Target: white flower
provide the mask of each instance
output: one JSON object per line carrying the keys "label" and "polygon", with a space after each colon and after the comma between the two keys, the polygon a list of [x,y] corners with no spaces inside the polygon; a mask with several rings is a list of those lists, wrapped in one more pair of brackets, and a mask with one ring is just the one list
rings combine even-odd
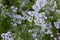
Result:
{"label": "white flower", "polygon": [[45,6],[47,2],[45,1],[47,0],[37,0],[36,2],[32,7],[37,13],[41,8]]}
{"label": "white flower", "polygon": [[15,8],[13,7],[15,6],[11,6],[11,9]]}
{"label": "white flower", "polygon": [[38,35],[35,33],[33,33],[32,36],[35,37]]}
{"label": "white flower", "polygon": [[58,29],[60,28],[60,21],[56,21],[58,22],[54,22],[55,27]]}
{"label": "white flower", "polygon": [[30,11],[27,13],[31,16],[34,16],[34,11]]}
{"label": "white flower", "polygon": [[2,32],[1,37],[4,39],[5,38],[5,34],[3,33]]}
{"label": "white flower", "polygon": [[11,6],[12,11],[15,12],[16,12],[16,11],[18,8],[14,6]]}
{"label": "white flower", "polygon": [[29,0],[24,0],[24,3],[27,4],[31,1]]}
{"label": "white flower", "polygon": [[21,20],[19,20],[15,23],[20,24],[21,24]]}
{"label": "white flower", "polygon": [[36,37],[35,40],[38,40]]}
{"label": "white flower", "polygon": [[44,29],[48,28],[46,26],[46,24],[41,24],[42,28]]}
{"label": "white flower", "polygon": [[2,33],[1,36],[3,39],[1,40],[14,40],[14,38],[12,37],[10,32],[6,32],[8,33]]}
{"label": "white flower", "polygon": [[54,37],[54,35],[52,34],[50,34],[50,37]]}
{"label": "white flower", "polygon": [[54,7],[58,6],[56,5],[56,1],[54,1]]}
{"label": "white flower", "polygon": [[2,7],[4,5],[0,3],[0,7]]}
{"label": "white flower", "polygon": [[60,36],[58,36],[58,40],[60,40]]}
{"label": "white flower", "polygon": [[44,19],[47,19],[46,15],[45,17],[44,15]]}
{"label": "white flower", "polygon": [[43,7],[45,6],[47,2],[45,1],[47,0],[44,0],[40,1],[40,6]]}
{"label": "white flower", "polygon": [[60,35],[60,33],[57,33],[57,35]]}
{"label": "white flower", "polygon": [[54,40],[57,40],[56,36],[55,38],[54,36]]}
{"label": "white flower", "polygon": [[52,34],[53,33],[49,30],[46,32],[44,33],[48,34]]}
{"label": "white flower", "polygon": [[36,3],[31,7],[33,8],[35,12],[39,12],[40,9],[46,5],[46,0],[37,0]]}
{"label": "white flower", "polygon": [[20,17],[21,19],[21,15],[16,15],[15,18],[19,19]]}
{"label": "white flower", "polygon": [[38,4],[35,4],[31,7],[33,8],[35,12],[37,12],[41,9],[39,5],[37,7],[36,5]]}
{"label": "white flower", "polygon": [[17,27],[17,24],[15,22],[13,25],[12,23],[13,27]]}
{"label": "white flower", "polygon": [[59,15],[60,14],[60,10],[56,9],[56,11]]}
{"label": "white flower", "polygon": [[28,30],[28,32],[32,32],[32,30]]}

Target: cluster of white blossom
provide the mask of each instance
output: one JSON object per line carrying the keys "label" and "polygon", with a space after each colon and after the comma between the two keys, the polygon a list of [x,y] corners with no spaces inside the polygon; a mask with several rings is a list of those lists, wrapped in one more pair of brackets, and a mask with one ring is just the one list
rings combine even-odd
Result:
{"label": "cluster of white blossom", "polygon": [[[23,14],[23,17],[30,22],[32,22],[33,19],[33,16],[32,16],[34,14],[30,15],[30,14],[27,14],[31,12],[24,12],[23,10],[22,14]],[[32,12],[31,13],[32,13]],[[30,16],[29,16],[30,15]]]}
{"label": "cluster of white blossom", "polygon": [[14,38],[12,36],[10,32],[6,32],[8,33],[3,33],[1,34],[2,40],[14,40]]}
{"label": "cluster of white blossom", "polygon": [[[31,7],[35,10],[33,11],[29,11],[28,14],[36,19],[34,19],[36,25],[43,24],[46,22],[43,20],[48,18],[45,16],[45,12],[39,13],[38,13],[40,9],[46,5],[46,0],[42,1],[43,0],[37,0],[36,3]],[[42,4],[43,4],[43,5],[42,6]]]}
{"label": "cluster of white blossom", "polygon": [[57,36],[58,34],[58,40],[60,40],[60,33],[58,31]]}
{"label": "cluster of white blossom", "polygon": [[[37,0],[36,3],[31,7],[35,10],[33,11],[29,11],[28,14],[33,17],[35,18],[33,19],[35,23],[35,25],[41,25],[43,29],[44,28],[45,29],[46,28],[46,24],[44,20],[48,18],[45,16],[45,12],[38,13],[40,9],[46,5],[46,0],[42,1],[43,0]],[[42,4],[43,4],[43,5],[42,6]]]}
{"label": "cluster of white blossom", "polygon": [[37,0],[36,3],[31,7],[33,8],[35,12],[37,12],[46,5],[47,1],[46,3],[46,0],[41,1],[43,0]]}
{"label": "cluster of white blossom", "polygon": [[12,6],[11,6],[12,12],[17,12],[15,11],[19,8]]}
{"label": "cluster of white blossom", "polygon": [[17,24],[21,24],[23,19],[24,20],[26,19],[20,15],[17,15],[16,12],[18,8],[13,6],[11,6],[12,12],[13,13],[9,16],[11,17],[13,22],[11,22],[11,23],[13,27],[17,27]]}
{"label": "cluster of white blossom", "polygon": [[[44,7],[47,3],[47,1],[45,0],[37,0],[36,2],[32,7],[34,11],[27,11],[29,12],[25,11],[22,11],[22,14],[23,16],[15,14],[18,9],[17,7],[13,6],[11,6],[11,9],[12,13],[11,14],[7,14],[12,18],[13,23],[12,21],[11,23],[13,27],[17,27],[17,24],[21,24],[23,19],[24,21],[25,19],[29,21],[30,22],[32,22],[33,19],[35,23],[35,25],[37,25],[41,26],[41,28],[40,32],[43,37],[45,34],[50,34],[51,39],[53,36],[54,38],[55,39],[53,40],[57,40],[56,37],[55,38],[54,36],[50,29],[52,27],[51,22],[47,23],[46,24],[45,19],[47,19],[47,16],[44,15],[47,13],[44,12],[38,13],[40,9]],[[5,33],[2,33],[1,36],[3,39],[4,40],[15,40],[11,37],[11,33],[9,32]],[[34,40],[38,40],[36,36],[37,36],[37,33],[39,29],[34,29],[36,30],[28,30],[29,33],[33,31],[36,31],[31,35],[36,39]],[[58,29],[60,28],[60,20],[56,21],[58,22],[54,22],[54,24],[57,30]],[[55,11],[55,10],[56,5],[56,1],[55,0],[54,5],[52,8],[45,8],[47,9],[51,9],[49,10]],[[25,4],[26,4],[30,1],[28,0],[24,0],[26,1]],[[2,14],[3,15],[5,11],[6,10],[2,11],[1,15]],[[59,11],[57,9],[56,11],[58,12],[60,12],[60,9]],[[49,17],[53,19],[53,16]],[[45,32],[45,29],[47,29],[47,32]],[[0,8],[2,5],[1,3]],[[51,3],[52,5],[52,0]],[[27,1],[28,1],[28,2],[27,3]],[[7,13],[8,13],[8,12],[7,11]],[[44,33],[44,34],[43,35],[43,33]],[[60,37],[59,36],[59,38],[60,38]]]}
{"label": "cluster of white blossom", "polygon": [[55,9],[57,10],[55,11],[59,14],[60,14],[60,10]]}
{"label": "cluster of white blossom", "polygon": [[57,22],[54,22],[54,24],[57,30],[58,29],[60,28],[60,20],[57,20]]}
{"label": "cluster of white blossom", "polygon": [[2,3],[0,3],[0,7],[2,7]]}
{"label": "cluster of white blossom", "polygon": [[21,24],[21,21],[26,19],[20,15],[13,15],[13,22],[10,23],[14,26],[12,27],[17,27],[17,24]]}
{"label": "cluster of white blossom", "polygon": [[[48,18],[45,16],[45,12],[38,13],[40,9],[46,5],[47,4],[46,0],[42,1],[43,0],[37,0],[36,3],[31,7],[35,10],[33,11],[29,11],[28,13],[29,15],[34,17],[35,19],[34,18],[35,25],[41,25],[42,27],[40,31],[42,32],[40,33],[44,32],[46,34],[50,34],[50,37],[54,37],[54,40],[57,40],[56,36],[55,38],[52,32],[50,31],[52,30],[49,30],[52,26],[50,21],[49,24],[45,23],[45,21],[44,20]],[[60,28],[59,26],[60,22],[58,21],[59,22],[54,22],[55,26],[57,29]],[[51,9],[50,7],[50,10],[55,11],[56,3],[56,1],[54,1],[54,5]],[[35,32],[34,35],[31,36],[36,36],[36,34]],[[45,29],[48,29],[46,33],[45,30]],[[29,32],[32,32],[32,30],[29,30]],[[51,0],[51,2],[52,2],[52,1]],[[42,6],[42,4],[43,4],[43,5]],[[43,35],[43,34],[42,33],[42,35]]]}
{"label": "cluster of white blossom", "polygon": [[[38,40],[37,35],[37,34],[39,30],[39,28],[34,28],[36,29],[28,30],[29,33],[31,33],[33,34],[31,34],[34,39],[34,40]],[[32,32],[33,32],[34,33],[32,33]]]}
{"label": "cluster of white blossom", "polygon": [[31,1],[29,0],[24,0],[24,3],[27,4]]}
{"label": "cluster of white blossom", "polygon": [[6,7],[8,7],[3,5],[3,4],[0,5],[1,9],[0,7],[1,13],[0,12],[1,16],[5,16],[6,13],[7,15],[7,11]]}

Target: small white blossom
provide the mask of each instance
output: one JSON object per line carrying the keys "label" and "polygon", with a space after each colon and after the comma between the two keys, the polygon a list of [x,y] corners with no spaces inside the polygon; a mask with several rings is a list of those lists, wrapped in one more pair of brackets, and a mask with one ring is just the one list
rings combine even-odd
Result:
{"label": "small white blossom", "polygon": [[18,8],[14,6],[11,6],[12,11],[15,12],[16,12],[16,11]]}
{"label": "small white blossom", "polygon": [[60,10],[56,9],[56,11],[59,15],[60,14]]}
{"label": "small white blossom", "polygon": [[60,36],[58,36],[58,40],[60,40]]}
{"label": "small white blossom", "polygon": [[32,30],[28,30],[28,32],[32,32]]}
{"label": "small white blossom", "polygon": [[55,38],[54,36],[54,40],[57,40],[56,36]]}
{"label": "small white blossom", "polygon": [[13,25],[12,23],[13,27],[17,27],[17,24],[15,22]]}
{"label": "small white blossom", "polygon": [[53,33],[49,30],[46,32],[44,33],[48,34],[52,34]]}
{"label": "small white blossom", "polygon": [[30,11],[27,13],[31,16],[34,16],[34,11]]}
{"label": "small white blossom", "polygon": [[38,35],[35,33],[33,33],[32,36],[35,37]]}
{"label": "small white blossom", "polygon": [[36,2],[32,7],[35,11],[36,12],[37,12],[43,7],[46,5],[46,0],[37,0]]}
{"label": "small white blossom", "polygon": [[38,40],[36,37],[35,40]]}
{"label": "small white blossom", "polygon": [[14,39],[11,34],[12,33],[8,32],[6,33],[2,33],[1,36],[3,39],[4,40],[14,40]]}
{"label": "small white blossom", "polygon": [[50,37],[54,37],[54,35],[52,34],[50,34]]}
{"label": "small white blossom", "polygon": [[4,5],[0,3],[0,7],[2,7]]}
{"label": "small white blossom", "polygon": [[54,7],[58,6],[56,5],[56,1],[54,1]]}
{"label": "small white blossom", "polygon": [[60,28],[60,21],[56,21],[58,22],[54,22],[55,27],[58,29]]}

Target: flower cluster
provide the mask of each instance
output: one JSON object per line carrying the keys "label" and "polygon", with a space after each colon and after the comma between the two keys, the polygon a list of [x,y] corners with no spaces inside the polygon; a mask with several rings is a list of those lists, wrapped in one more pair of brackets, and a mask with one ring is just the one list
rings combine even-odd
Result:
{"label": "flower cluster", "polygon": [[58,22],[54,22],[54,24],[57,30],[58,29],[60,28],[60,20],[56,21]]}
{"label": "flower cluster", "polygon": [[[36,3],[32,7],[32,8],[34,11],[28,11],[28,10],[22,11],[23,10],[22,8],[23,8],[22,6],[24,5],[24,6],[29,3],[28,2],[30,2],[29,0],[24,0],[24,3],[22,3],[23,5],[21,6],[21,8],[18,10],[18,8],[14,6],[9,7],[12,9],[9,11],[6,9],[6,6],[5,7],[4,6],[0,9],[4,11],[1,11],[1,15],[3,15],[4,16],[6,12],[7,15],[12,19],[11,23],[13,27],[16,27],[17,30],[19,30],[19,32],[18,33],[21,32],[20,34],[22,33],[25,33],[23,31],[25,31],[26,32],[26,30],[25,29],[28,29],[29,36],[31,34],[31,36],[34,38],[34,40],[40,40],[40,39],[38,39],[38,36],[40,37],[41,36],[41,40],[42,40],[42,38],[44,35],[46,35],[46,34],[49,35],[50,37],[53,38],[53,40],[57,40],[57,38],[56,37],[54,37],[55,35],[53,33],[51,29],[54,24],[54,26],[56,29],[60,29],[60,19],[56,21],[53,20],[55,18],[53,15],[49,16],[50,13],[49,13],[49,9],[51,12],[53,11],[53,12],[56,11],[58,13],[60,12],[60,10],[56,10],[55,8],[56,8],[57,5],[56,5],[56,1],[53,2],[52,0],[50,0],[50,2],[48,2],[46,0],[36,0]],[[1,34],[1,36],[3,38],[3,40],[14,40],[14,38],[12,36],[10,32],[4,33]],[[22,23],[23,20],[27,20],[29,23],[32,23],[31,27],[30,27],[30,25],[28,26],[28,28],[26,28],[27,26],[27,21],[26,24],[24,24]],[[19,14],[20,15],[16,14],[17,13],[17,10],[20,11],[22,13],[22,15]],[[45,11],[44,12],[41,12],[39,13],[39,10],[44,9]],[[22,27],[18,25],[19,27],[17,27],[17,24],[21,24],[21,23],[23,24]],[[57,32],[57,34],[59,36],[58,38],[59,40],[60,36],[59,37],[60,33]],[[18,40],[20,40],[21,38],[18,38]],[[46,7],[46,4],[49,5]],[[45,20],[48,20],[48,23]],[[51,22],[52,20],[55,22]],[[33,21],[34,21],[34,25],[33,25]],[[2,4],[0,5],[1,8]],[[19,28],[21,29],[20,31]],[[53,4],[53,6],[51,6]],[[48,15],[46,16],[46,14]],[[36,26],[36,28],[34,28]],[[32,28],[31,30],[30,28]],[[49,19],[51,19],[49,20]],[[54,23],[52,24],[52,23]],[[38,26],[40,26],[38,27]],[[22,32],[21,31],[22,30]],[[25,36],[27,36],[25,35]],[[51,2],[51,3],[50,3]],[[25,3],[25,4],[24,4]],[[50,6],[49,6],[50,5]],[[20,6],[19,6],[20,7]],[[28,7],[28,6],[27,6]],[[5,10],[4,9],[5,9]],[[22,10],[21,9],[22,9]],[[48,17],[47,17],[48,16]],[[30,28],[29,28],[30,27]],[[18,29],[17,28],[18,28]],[[57,30],[58,31],[58,30]],[[21,35],[20,35],[21,36]],[[24,35],[23,36],[24,36]],[[23,38],[22,39],[23,39]]]}
{"label": "flower cluster", "polygon": [[31,7],[33,8],[35,12],[39,12],[39,10],[45,6],[47,2],[46,1],[46,0],[41,1],[43,0],[37,0],[36,3]]}
{"label": "flower cluster", "polygon": [[14,40],[14,38],[12,36],[10,32],[6,32],[8,33],[3,33],[1,34],[2,40]]}
{"label": "flower cluster", "polygon": [[12,12],[16,12],[18,8],[17,7],[11,6]]}
{"label": "flower cluster", "polygon": [[12,27],[17,27],[17,24],[21,24],[21,21],[26,19],[20,15],[13,15],[13,22],[10,23],[14,26]]}

